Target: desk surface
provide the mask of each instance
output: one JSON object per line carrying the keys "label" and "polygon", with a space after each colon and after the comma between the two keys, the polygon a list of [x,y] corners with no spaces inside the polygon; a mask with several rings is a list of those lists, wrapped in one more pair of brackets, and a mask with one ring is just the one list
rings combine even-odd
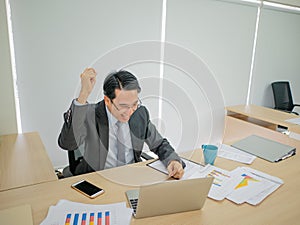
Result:
{"label": "desk surface", "polygon": [[231,112],[247,116],[248,117],[267,122],[272,124],[279,125],[287,127],[295,126],[294,124],[284,121],[291,118],[295,118],[300,117],[292,113],[288,113],[281,111],[273,109],[255,105],[235,105],[237,106],[232,106],[226,107],[227,112]]}
{"label": "desk surface", "polygon": [[52,164],[49,159],[38,133],[34,132],[32,133],[18,134],[6,135],[0,136],[0,191],[34,184],[44,182],[57,180]]}
{"label": "desk surface", "polygon": [[[285,183],[277,190],[260,204],[256,206],[252,206],[248,204],[238,205],[227,200],[217,201],[208,198],[202,210],[174,214],[141,219],[132,219],[131,224],[212,224],[295,224],[299,223],[300,194],[299,190],[300,180],[300,154],[278,163],[271,163],[257,158],[250,167],[283,179]],[[139,163],[126,166],[64,179],[0,192],[0,209],[8,208],[19,205],[30,204],[32,209],[34,224],[38,224],[46,217],[49,207],[55,204],[61,199],[93,204],[103,204],[127,201],[124,192],[129,189],[136,188],[136,184],[143,184],[153,181],[166,180],[167,176],[146,166],[145,163]],[[229,143],[247,136],[251,134],[256,134],[266,137],[270,137],[280,142],[292,145],[300,150],[300,142],[277,132],[243,121],[230,117],[226,117],[226,130],[224,136],[224,142]],[[89,180],[103,188],[106,192],[101,196],[95,199],[91,200],[70,188],[71,184],[83,178]],[[217,157],[215,165],[224,169],[231,170],[239,166],[245,166],[243,164]],[[202,156],[200,150],[196,150],[190,154],[192,159],[199,162]],[[130,176],[130,180],[125,179]],[[116,180],[119,176],[121,179]]]}

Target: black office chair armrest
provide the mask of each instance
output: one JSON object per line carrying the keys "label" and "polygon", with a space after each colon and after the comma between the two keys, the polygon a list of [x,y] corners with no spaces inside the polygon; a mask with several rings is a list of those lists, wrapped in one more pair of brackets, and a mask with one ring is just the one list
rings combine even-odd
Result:
{"label": "black office chair armrest", "polygon": [[142,152],[141,157],[145,159],[146,160],[154,159],[154,158],[147,154],[148,153]]}

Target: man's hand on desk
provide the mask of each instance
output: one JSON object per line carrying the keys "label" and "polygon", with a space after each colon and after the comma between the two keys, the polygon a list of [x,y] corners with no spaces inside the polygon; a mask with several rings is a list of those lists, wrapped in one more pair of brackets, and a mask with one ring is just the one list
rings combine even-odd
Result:
{"label": "man's hand on desk", "polygon": [[184,170],[181,163],[177,161],[176,162],[175,160],[170,162],[167,168],[169,175],[169,177],[173,177],[174,178],[179,179],[183,176],[184,172]]}

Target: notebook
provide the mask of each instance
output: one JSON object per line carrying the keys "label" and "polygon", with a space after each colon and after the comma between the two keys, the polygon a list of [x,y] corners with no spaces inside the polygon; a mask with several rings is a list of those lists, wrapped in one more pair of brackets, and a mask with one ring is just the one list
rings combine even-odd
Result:
{"label": "notebook", "polygon": [[233,144],[232,145],[232,146],[241,150],[249,153],[271,162],[278,162],[284,159],[294,155],[296,154],[296,148],[291,146],[286,145],[269,139],[254,135],[251,135]]}
{"label": "notebook", "polygon": [[213,177],[207,177],[205,178],[201,178],[185,180],[175,180],[158,183],[142,186],[138,189],[126,191],[126,194],[130,207],[133,208],[133,215],[137,218],[141,218],[161,215],[181,212],[194,210],[198,210],[202,208],[206,200],[209,191],[213,181]]}

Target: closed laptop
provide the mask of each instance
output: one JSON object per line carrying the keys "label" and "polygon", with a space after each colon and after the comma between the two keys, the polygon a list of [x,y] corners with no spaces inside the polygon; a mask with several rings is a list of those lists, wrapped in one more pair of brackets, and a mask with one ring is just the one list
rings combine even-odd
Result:
{"label": "closed laptop", "polygon": [[241,150],[249,153],[271,162],[277,162],[296,154],[296,150],[295,147],[294,147],[287,145],[262,137],[254,135],[251,135],[233,144],[232,145],[232,146]]}

